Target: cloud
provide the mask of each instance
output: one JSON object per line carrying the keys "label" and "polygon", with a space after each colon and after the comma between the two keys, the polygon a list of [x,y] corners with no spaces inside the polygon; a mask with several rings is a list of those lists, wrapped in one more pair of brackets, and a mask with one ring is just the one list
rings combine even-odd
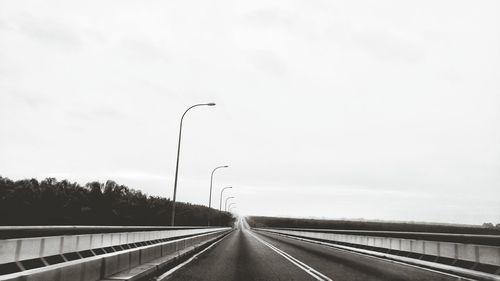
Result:
{"label": "cloud", "polygon": [[267,50],[253,50],[247,52],[248,57],[256,69],[276,76],[280,76],[286,73],[288,68],[287,67],[286,61],[281,58],[274,52]]}
{"label": "cloud", "polygon": [[156,181],[160,180],[161,181],[169,180],[170,178],[163,175],[148,173],[149,172],[133,171],[121,171],[123,172],[118,172],[112,173],[108,175],[111,179],[122,179],[135,180]]}
{"label": "cloud", "polygon": [[147,38],[126,38],[122,40],[122,44],[129,50],[139,56],[139,59],[149,59],[163,62],[168,63],[170,60],[166,53],[159,45],[152,42]]}
{"label": "cloud", "polygon": [[327,28],[324,31],[324,36],[347,51],[352,51],[353,47],[357,49],[365,52],[381,60],[388,60],[399,61],[405,63],[415,63],[422,62],[425,58],[425,52],[423,40],[420,35],[410,30],[400,29],[399,31],[398,26],[388,25],[384,23],[382,19],[376,20],[364,21],[354,18],[345,18],[337,15]]}
{"label": "cloud", "polygon": [[4,29],[8,29],[9,27],[8,23],[6,23],[8,22],[0,18],[0,30]]}
{"label": "cloud", "polygon": [[54,47],[73,50],[79,48],[83,42],[79,35],[79,30],[75,30],[75,28],[63,22],[58,22],[48,19],[37,18],[37,17],[25,13],[22,17],[18,18],[13,25],[29,38],[49,44]]}
{"label": "cloud", "polygon": [[243,21],[255,27],[262,28],[268,28],[272,27],[283,28],[287,30],[292,30],[298,23],[300,19],[298,15],[282,9],[270,8],[266,9],[259,9],[246,13],[243,17]]}
{"label": "cloud", "polygon": [[39,108],[43,106],[51,104],[53,102],[52,99],[45,95],[39,93],[35,93],[27,90],[14,89],[12,90],[6,90],[7,94],[12,102],[25,106],[33,108]]}
{"label": "cloud", "polygon": [[68,115],[75,118],[84,120],[89,121],[101,121],[109,119],[115,119],[125,116],[121,112],[110,106],[100,106],[87,109],[73,109],[68,111]]}
{"label": "cloud", "polygon": [[415,63],[422,62],[425,58],[424,50],[416,43],[404,38],[403,36],[398,36],[397,34],[385,31],[378,31],[374,32],[353,32],[353,39],[361,49],[363,49],[381,59],[400,61],[408,63]]}

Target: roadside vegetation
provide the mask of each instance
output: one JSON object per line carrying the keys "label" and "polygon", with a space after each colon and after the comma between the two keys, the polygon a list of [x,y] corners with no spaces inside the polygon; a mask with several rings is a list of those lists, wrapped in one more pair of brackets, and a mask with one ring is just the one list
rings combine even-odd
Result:
{"label": "roadside vegetation", "polygon": [[247,218],[247,222],[253,227],[270,227],[293,228],[331,229],[344,230],[389,231],[418,232],[449,233],[474,234],[485,234],[500,235],[500,224],[486,223],[482,225],[468,225],[446,224],[431,223],[411,222],[395,222],[375,221],[353,220],[337,220],[315,219],[291,218],[275,217],[253,216]]}
{"label": "roadside vegetation", "polygon": [[[95,182],[88,183],[84,186],[64,180],[58,181],[53,178],[48,178],[39,182],[35,179],[29,179],[14,181],[0,176],[0,225],[107,225],[166,226],[170,225],[170,220],[172,201],[167,198],[146,195],[139,191],[109,180],[105,183]],[[176,226],[207,226],[207,218],[210,214],[211,225],[231,226],[235,218],[229,212],[223,212],[200,205],[177,202],[176,207]]]}

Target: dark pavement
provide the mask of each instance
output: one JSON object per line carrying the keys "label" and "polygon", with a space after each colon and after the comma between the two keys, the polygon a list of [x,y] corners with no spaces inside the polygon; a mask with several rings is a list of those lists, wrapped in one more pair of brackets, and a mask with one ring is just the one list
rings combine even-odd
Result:
{"label": "dark pavement", "polygon": [[[443,274],[375,258],[360,255],[321,245],[301,241],[272,234],[253,232],[246,228],[241,228],[241,223],[239,228],[234,231],[212,248],[203,253],[190,263],[173,273],[167,280],[207,280],[217,281],[232,280],[236,281],[255,280],[324,280],[347,281],[394,281],[399,280],[422,281],[434,280],[439,281],[462,280],[455,277],[449,276]],[[314,277],[306,272],[307,265],[328,278]],[[273,250],[263,243],[267,243],[278,250]],[[291,255],[288,259],[283,256]],[[278,252],[284,252],[281,256]]]}
{"label": "dark pavement", "polygon": [[273,280],[316,280],[281,256],[277,254],[269,248],[255,239],[244,230],[238,229],[229,234],[226,238],[193,261],[177,271],[168,280],[203,280],[210,281],[239,280],[243,281],[248,280],[260,280],[264,281]]}

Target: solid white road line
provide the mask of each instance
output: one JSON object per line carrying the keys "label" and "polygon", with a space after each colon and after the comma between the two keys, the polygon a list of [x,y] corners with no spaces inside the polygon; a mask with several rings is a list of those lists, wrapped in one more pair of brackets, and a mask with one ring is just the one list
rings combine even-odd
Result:
{"label": "solid white road line", "polygon": [[304,263],[278,248],[265,241],[258,237],[249,230],[244,230],[258,241],[270,248],[272,250],[279,254],[304,271],[313,277],[317,280],[324,281],[332,281],[334,280],[330,278]]}
{"label": "solid white road line", "polygon": [[[458,280],[469,281],[477,281],[477,279],[471,279],[466,277],[443,271],[436,270],[426,267],[411,263],[412,258],[409,258],[382,253],[371,251],[369,250],[359,249],[347,246],[304,238],[292,236],[284,234],[272,232],[266,232],[276,235],[282,236],[293,240],[297,240],[310,243],[324,246],[334,248],[339,251],[346,252],[353,254],[371,258],[405,266],[409,267],[416,268],[435,273],[455,278]],[[405,261],[400,261],[392,259],[397,258],[405,259]],[[496,280],[500,281],[500,277],[496,277],[499,279],[487,279],[490,280]]]}
{"label": "solid white road line", "polygon": [[200,255],[214,246],[219,243],[223,240],[228,236],[232,234],[227,234],[229,235],[226,235],[221,239],[212,244],[198,253],[193,256],[189,259],[182,263],[176,266],[163,274],[156,278],[157,281],[162,281],[164,280],[176,271],[188,264],[198,257]]}

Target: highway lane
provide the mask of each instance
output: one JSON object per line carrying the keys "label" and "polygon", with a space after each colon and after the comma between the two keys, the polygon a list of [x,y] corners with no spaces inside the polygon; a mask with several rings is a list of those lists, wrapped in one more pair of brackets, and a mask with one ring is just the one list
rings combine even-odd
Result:
{"label": "highway lane", "polygon": [[260,280],[264,281],[273,280],[316,280],[293,264],[251,236],[247,230],[237,229],[227,236],[219,243],[182,268],[172,274],[167,280],[183,280],[190,281],[201,280],[212,281],[239,280],[244,281],[249,280]]}
{"label": "highway lane", "polygon": [[320,272],[335,280],[358,281],[366,280],[381,281],[404,281],[426,281],[433,280],[440,281],[465,280],[456,277],[386,260],[376,258],[358,254],[322,245],[301,241],[294,239],[267,233],[259,233],[260,237],[272,245],[291,255],[305,263],[310,265]]}
{"label": "highway lane", "polygon": [[[384,281],[397,281],[401,280],[418,281],[434,280],[438,281],[465,280],[459,278],[410,266],[348,252],[330,247],[297,240],[272,234],[250,231],[246,226],[240,227],[212,248],[206,251],[193,261],[173,273],[167,280],[212,280],[216,281],[231,280],[314,280],[359,281],[363,280]],[[310,267],[326,277],[313,276],[303,268]]]}

